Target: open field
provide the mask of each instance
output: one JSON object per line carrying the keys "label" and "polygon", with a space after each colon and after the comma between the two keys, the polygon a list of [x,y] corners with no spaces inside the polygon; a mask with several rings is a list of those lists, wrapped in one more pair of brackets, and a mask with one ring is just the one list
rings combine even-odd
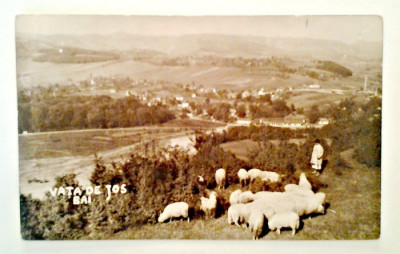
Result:
{"label": "open field", "polygon": [[[309,240],[316,239],[320,240],[347,239],[378,239],[380,234],[380,170],[376,168],[370,168],[359,164],[352,159],[352,150],[347,150],[341,154],[351,168],[333,168],[329,166],[325,169],[322,175],[316,178],[311,175],[309,169],[304,170],[307,174],[310,181],[319,181],[327,186],[318,190],[326,193],[326,214],[316,216],[311,219],[303,218],[298,232],[293,237],[290,230],[283,230],[279,236],[276,232],[269,232],[268,227],[264,227],[263,235],[261,240]],[[228,225],[226,213],[216,219],[195,218],[189,223],[185,221],[173,221],[168,223],[133,226],[123,231],[110,235],[94,235],[92,239],[200,239],[239,239],[248,240],[252,238],[250,232],[233,225]],[[231,192],[241,186],[231,185],[221,194],[228,197]]]}
{"label": "open field", "polygon": [[245,139],[247,140],[234,141],[221,144],[220,147],[225,151],[231,152],[232,153],[236,155],[236,157],[242,160],[247,161],[249,160],[249,156],[251,151],[256,149],[260,149],[258,143],[253,141],[249,139]]}
{"label": "open field", "polygon": [[31,193],[35,197],[41,198],[47,190],[53,186],[55,182],[55,177],[71,173],[77,174],[77,179],[83,186],[90,185],[89,179],[94,166],[93,162],[95,153],[102,158],[108,163],[115,161],[126,160],[131,152],[141,152],[145,143],[149,144],[153,141],[156,145],[165,147],[179,145],[179,142],[183,142],[182,146],[187,147],[188,138],[193,136],[194,131],[204,131],[222,124],[206,121],[178,120],[167,124],[166,126],[145,126],[121,129],[101,129],[58,132],[36,133],[19,136],[20,156],[19,174],[20,176],[20,193],[27,194]]}
{"label": "open field", "polygon": [[313,79],[305,77],[301,79],[286,79],[284,80],[277,78],[270,79],[274,76],[268,69],[262,69],[256,73],[233,67],[188,66],[165,66],[157,65],[146,62],[130,60],[116,60],[93,63],[78,64],[66,63],[67,64],[33,62],[33,61],[24,59],[18,61],[18,86],[21,88],[27,88],[37,86],[47,86],[51,84],[69,82],[77,82],[89,78],[89,74],[95,76],[103,76],[105,72],[109,76],[125,76],[135,80],[143,80],[156,81],[160,80],[175,83],[180,83],[184,84],[194,82],[205,87],[213,87],[217,86],[222,89],[247,89],[250,83],[253,89],[266,86],[274,89],[283,86],[291,86],[296,87],[304,83],[311,83]]}

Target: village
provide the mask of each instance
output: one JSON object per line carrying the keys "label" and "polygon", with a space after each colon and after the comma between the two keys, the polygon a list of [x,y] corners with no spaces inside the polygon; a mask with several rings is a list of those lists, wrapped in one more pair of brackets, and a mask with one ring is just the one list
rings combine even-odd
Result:
{"label": "village", "polygon": [[[204,120],[227,124],[226,127],[217,129],[218,132],[233,126],[240,126],[261,125],[294,129],[321,128],[333,120],[325,117],[322,112],[327,108],[325,104],[313,104],[314,108],[306,109],[297,106],[296,96],[303,100],[304,95],[339,96],[337,101],[347,98],[360,98],[364,100],[374,97],[382,97],[380,85],[375,82],[371,82],[368,88],[368,76],[365,75],[363,90],[358,87],[350,88],[325,88],[317,82],[300,85],[296,87],[289,87],[249,89],[206,87],[200,84],[183,84],[164,81],[134,80],[129,77],[116,76],[102,77],[93,77],[91,73],[88,78],[77,83],[54,84],[46,88],[40,86],[22,90],[19,93],[22,98],[27,96],[38,95],[50,96],[54,98],[60,95],[65,96],[107,96],[114,98],[134,97],[147,107],[165,107],[175,114],[175,118],[183,119]],[[315,115],[310,115],[312,110],[316,110]],[[31,130],[22,130],[25,134]],[[327,101],[327,105],[333,101]]]}

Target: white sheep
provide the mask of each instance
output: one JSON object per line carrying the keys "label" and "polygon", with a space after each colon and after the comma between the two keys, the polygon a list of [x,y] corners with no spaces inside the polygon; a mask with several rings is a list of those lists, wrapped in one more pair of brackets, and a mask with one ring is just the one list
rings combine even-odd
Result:
{"label": "white sheep", "polygon": [[241,168],[240,170],[239,168],[238,175],[237,173],[239,180],[240,184],[243,186],[247,185],[247,184],[249,181],[250,177],[248,173],[245,169]]}
{"label": "white sheep", "polygon": [[243,227],[244,226],[245,226],[249,219],[249,217],[251,213],[251,211],[257,208],[254,204],[250,203],[244,204],[237,203],[239,204],[234,204],[229,207],[228,210],[228,215],[227,219],[229,224],[233,224],[234,222],[238,227],[241,223]]}
{"label": "white sheep", "polygon": [[285,193],[283,192],[277,192],[265,191],[261,191],[254,194],[254,199],[267,198],[278,198],[283,195],[285,195]]}
{"label": "white sheep", "polygon": [[254,180],[258,177],[260,177],[261,171],[262,170],[258,169],[253,168],[255,169],[251,169],[248,171],[249,179],[250,177],[250,182],[254,182]]}
{"label": "white sheep", "polygon": [[296,212],[300,216],[305,215],[309,215],[315,213],[324,213],[324,208],[323,203],[325,198],[325,194],[319,193],[312,195],[305,195],[300,193],[294,192],[290,192],[282,199],[279,206],[282,208],[285,207],[286,210]]}
{"label": "white sheep", "polygon": [[161,214],[158,219],[158,222],[162,223],[163,222],[169,219],[182,217],[183,218],[187,218],[188,222],[190,220],[188,215],[189,205],[185,202],[174,202],[176,203],[172,203],[166,206]]}
{"label": "white sheep", "polygon": [[251,202],[254,200],[254,194],[250,191],[244,191],[246,192],[241,192],[238,196],[238,203],[242,203],[243,204]]}
{"label": "white sheep", "polygon": [[307,189],[311,190],[312,188],[311,184],[309,182],[306,177],[304,173],[301,173],[299,182],[299,186],[300,186]]}
{"label": "white sheep", "polygon": [[249,227],[250,231],[253,235],[253,240],[258,239],[262,233],[263,228],[264,224],[264,215],[260,210],[256,209],[252,209],[248,220]]}
{"label": "white sheep", "polygon": [[217,194],[213,191],[208,195],[210,196],[209,198],[201,197],[201,204],[200,209],[205,212],[206,217],[209,217],[213,215],[215,216],[215,214],[217,203]]}
{"label": "white sheep", "polygon": [[280,234],[280,230],[281,228],[290,227],[292,230],[292,235],[295,235],[296,231],[299,227],[300,223],[299,215],[297,213],[290,211],[286,211],[288,212],[279,212],[273,215],[268,221],[268,226],[270,230],[276,230],[278,234]]}
{"label": "white sheep", "polygon": [[229,201],[231,205],[235,204],[242,203],[242,204],[250,202],[254,200],[254,195],[251,191],[247,191],[243,192],[239,189],[234,191],[233,191],[230,196]]}
{"label": "white sheep", "polygon": [[262,210],[265,216],[269,219],[273,215],[278,212],[287,211],[291,211],[296,213],[300,216],[307,214],[318,213],[324,213],[323,203],[326,195],[322,193],[320,194],[304,195],[303,193],[293,192],[269,192],[265,191],[263,192],[259,192],[254,195],[255,199],[253,203],[256,203]]}
{"label": "white sheep", "polygon": [[228,209],[228,214],[227,216],[228,224],[230,224],[230,225],[234,223],[238,226],[240,226],[241,218],[241,210],[244,205],[242,204],[233,204],[235,205],[231,205]]}
{"label": "white sheep", "polygon": [[226,173],[225,169],[221,168],[216,171],[215,176],[216,182],[219,189],[221,188],[225,188],[226,174]]}
{"label": "white sheep", "polygon": [[296,184],[288,184],[284,186],[285,191],[288,192],[295,191],[297,190],[299,186]]}
{"label": "white sheep", "polygon": [[326,194],[322,192],[319,192],[315,194],[315,199],[317,199],[319,205],[324,205],[325,203]]}
{"label": "white sheep", "polygon": [[265,181],[276,182],[280,181],[281,177],[281,175],[277,174],[279,173],[268,171],[261,171],[259,175],[262,181]]}
{"label": "white sheep", "polygon": [[230,196],[229,201],[231,205],[233,205],[239,203],[239,195],[243,192],[239,189],[238,189],[234,191],[230,194]]}
{"label": "white sheep", "polygon": [[305,187],[294,184],[288,184],[284,186],[285,192],[294,192],[305,195],[310,195],[310,196],[314,195],[314,193],[311,189],[305,188]]}

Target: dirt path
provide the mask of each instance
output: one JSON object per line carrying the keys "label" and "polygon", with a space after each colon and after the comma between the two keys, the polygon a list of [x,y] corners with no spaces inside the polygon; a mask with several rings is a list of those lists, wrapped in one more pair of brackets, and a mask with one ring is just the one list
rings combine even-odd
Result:
{"label": "dirt path", "polygon": [[[20,160],[19,170],[20,186],[20,192],[27,195],[31,193],[33,197],[41,199],[45,194],[55,183],[55,178],[67,174],[74,173],[81,186],[86,186],[90,185],[90,177],[94,168],[93,159],[94,161],[94,155],[90,156],[66,156],[54,158]],[[130,145],[98,153],[99,157],[103,158],[106,162],[126,160],[131,152],[134,152],[139,147],[154,140],[156,142],[161,142],[165,144],[172,139],[189,137],[192,133],[185,132],[180,133],[168,134],[159,136],[147,141],[143,141]]]}

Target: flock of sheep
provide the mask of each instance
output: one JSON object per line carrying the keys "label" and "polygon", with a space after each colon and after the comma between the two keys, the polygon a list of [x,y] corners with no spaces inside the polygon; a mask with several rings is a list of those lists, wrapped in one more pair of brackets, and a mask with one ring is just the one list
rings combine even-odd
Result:
{"label": "flock of sheep", "polygon": [[[253,240],[261,237],[266,218],[268,222],[268,226],[271,231],[276,230],[279,235],[281,228],[291,228],[293,236],[300,225],[300,216],[309,215],[316,213],[324,213],[325,194],[321,192],[314,193],[311,186],[304,173],[301,173],[299,183],[297,184],[287,184],[284,188],[285,192],[278,192],[262,191],[255,193],[238,189],[232,192],[229,199],[230,206],[228,210],[227,220],[230,225],[234,224],[238,226],[248,227],[253,236]],[[275,172],[263,171],[256,169],[251,169],[247,171],[241,168],[238,172],[238,177],[242,186],[250,183],[259,177],[262,181],[279,182],[282,176]],[[163,222],[169,219],[176,218],[185,218],[189,221],[189,205],[185,202],[176,202],[166,206],[158,219],[159,222]],[[204,212],[207,217],[215,215],[217,204],[217,193],[214,191],[210,191],[208,197],[201,197],[201,204],[200,209]],[[224,188],[226,179],[226,172],[223,168],[216,170],[215,179],[219,189]],[[200,176],[199,181],[204,180]]]}

